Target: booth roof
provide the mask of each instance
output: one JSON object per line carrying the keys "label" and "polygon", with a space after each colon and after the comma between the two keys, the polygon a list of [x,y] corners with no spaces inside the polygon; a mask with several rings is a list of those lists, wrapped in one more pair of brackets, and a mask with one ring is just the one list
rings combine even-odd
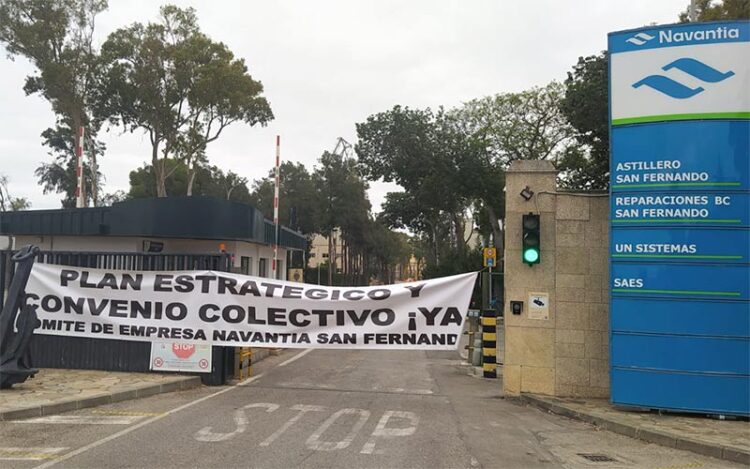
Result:
{"label": "booth roof", "polygon": [[[273,244],[275,237],[273,223],[265,218],[259,210],[247,204],[208,197],[193,196],[137,199],[116,203],[109,207],[70,209],[36,210],[9,212],[0,212],[0,235],[93,236],[127,236],[221,240],[246,240],[266,244]],[[302,234],[284,227],[279,228],[279,246],[291,249],[305,249],[308,241]]]}

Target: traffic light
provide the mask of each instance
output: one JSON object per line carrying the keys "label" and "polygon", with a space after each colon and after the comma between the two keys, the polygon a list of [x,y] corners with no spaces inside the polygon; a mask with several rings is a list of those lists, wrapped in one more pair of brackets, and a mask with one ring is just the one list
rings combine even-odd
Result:
{"label": "traffic light", "polygon": [[530,214],[524,214],[522,220],[523,236],[522,259],[523,262],[529,265],[539,264],[541,255],[540,246],[540,215]]}

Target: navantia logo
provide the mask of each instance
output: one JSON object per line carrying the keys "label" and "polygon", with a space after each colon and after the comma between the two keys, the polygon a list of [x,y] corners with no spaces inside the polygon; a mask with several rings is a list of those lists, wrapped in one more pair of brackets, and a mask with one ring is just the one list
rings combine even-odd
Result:
{"label": "navantia logo", "polygon": [[[718,26],[712,29],[688,30],[684,30],[680,28],[675,30],[669,29],[658,31],[658,43],[661,44],[670,44],[688,42],[719,41],[738,39],[740,38],[740,30],[737,28],[732,28],[725,26]],[[624,41],[628,43],[640,47],[657,38],[656,36],[644,32],[640,32]]]}
{"label": "navantia logo", "polygon": [[[673,69],[677,69],[706,83],[718,83],[734,75],[733,71],[722,72],[698,60],[691,58],[680,58],[662,67],[662,70],[667,71]],[[704,91],[703,87],[699,86],[695,88],[690,87],[663,75],[650,75],[631,85],[634,89],[643,86],[647,86],[672,98],[679,99],[686,99],[696,95]]]}
{"label": "navantia logo", "polygon": [[677,43],[693,41],[719,41],[731,39],[739,39],[741,31],[737,28],[729,28],[725,26],[718,26],[714,29],[696,30],[678,30],[674,31],[670,29],[659,31],[659,43]]}
{"label": "navantia logo", "polygon": [[656,37],[643,32],[641,32],[627,39],[625,42],[627,42],[637,46],[641,46],[654,39]]}

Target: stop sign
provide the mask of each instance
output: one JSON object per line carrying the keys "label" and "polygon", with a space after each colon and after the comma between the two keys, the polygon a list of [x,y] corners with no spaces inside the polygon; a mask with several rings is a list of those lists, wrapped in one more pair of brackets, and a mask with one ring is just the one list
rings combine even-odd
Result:
{"label": "stop sign", "polygon": [[182,359],[186,359],[190,357],[195,351],[195,345],[191,344],[182,344],[174,343],[172,346],[172,351],[178,358]]}

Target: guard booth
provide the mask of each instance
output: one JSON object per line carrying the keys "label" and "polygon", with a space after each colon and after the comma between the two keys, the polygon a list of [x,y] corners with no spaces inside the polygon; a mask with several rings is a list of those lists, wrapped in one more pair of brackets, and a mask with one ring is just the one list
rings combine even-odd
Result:
{"label": "guard booth", "polygon": [[[272,222],[264,218],[260,211],[246,204],[207,197],[170,197],[131,200],[104,207],[72,209],[0,212],[0,235],[13,237],[17,247],[29,244],[38,246],[42,251],[35,262],[59,265],[139,271],[209,270],[238,273],[267,278],[272,276],[273,245],[276,231]],[[150,342],[72,338],[60,336],[35,335],[30,346],[35,367],[70,368],[142,372],[150,371]],[[213,347],[211,373],[200,373],[205,384],[223,384],[235,374],[235,351],[230,347]],[[302,234],[284,227],[279,228],[279,267],[275,273],[275,279],[286,280],[286,270],[291,264],[292,252],[306,249],[307,241]],[[10,260],[11,250],[0,251],[0,300],[4,299],[4,291],[13,275]]]}

